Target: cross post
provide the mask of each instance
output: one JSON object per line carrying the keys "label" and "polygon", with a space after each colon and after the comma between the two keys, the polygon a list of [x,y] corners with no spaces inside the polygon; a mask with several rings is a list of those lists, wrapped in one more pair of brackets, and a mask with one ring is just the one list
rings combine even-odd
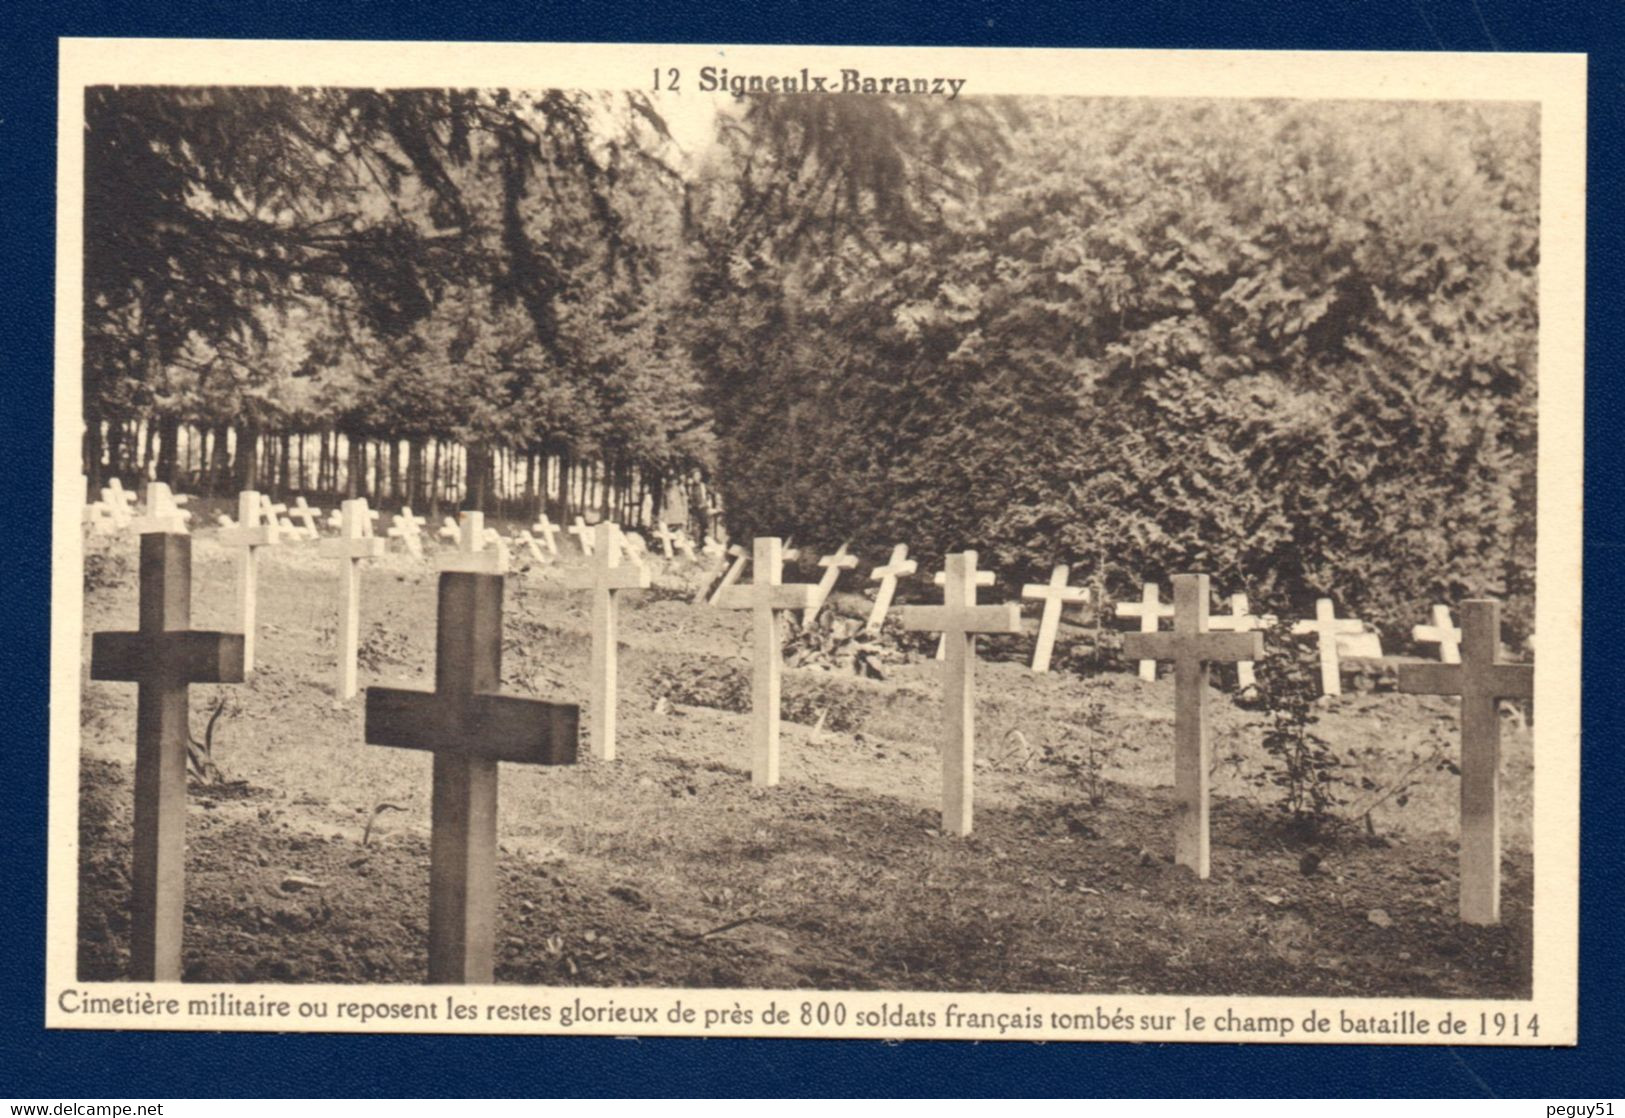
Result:
{"label": "cross post", "polygon": [[256,491],[242,491],[239,496],[239,513],[236,526],[220,531],[219,540],[223,545],[240,549],[237,568],[238,621],[244,638],[243,671],[252,674],[255,662],[257,627],[256,603],[257,597],[258,553],[261,548],[277,544],[280,539],[280,530],[273,517],[267,518],[261,495]]}
{"label": "cross post", "polygon": [[338,657],[335,696],[341,700],[352,698],[357,692],[357,661],[360,621],[361,560],[382,557],[387,545],[385,540],[364,534],[369,518],[366,498],[343,501],[341,531],[339,537],[320,540],[318,546],[320,555],[340,560],[339,615],[337,634]]}
{"label": "cross post", "polygon": [[1292,632],[1297,635],[1316,634],[1321,668],[1322,690],[1324,695],[1341,696],[1341,675],[1338,636],[1363,633],[1363,626],[1357,619],[1340,619],[1335,616],[1335,608],[1330,598],[1319,598],[1316,604],[1316,616],[1314,620],[1301,620],[1293,625]]}
{"label": "cross post", "polygon": [[392,517],[391,525],[387,530],[387,537],[400,539],[407,552],[417,558],[422,558],[421,530],[426,523],[425,518],[415,516],[410,506],[403,506],[401,512]]}
{"label": "cross post", "polygon": [[115,476],[109,480],[107,485],[101,490],[102,500],[108,511],[114,527],[120,529],[128,527],[131,521],[132,506],[137,502],[136,494],[124,489],[121,480]]}
{"label": "cross post", "polygon": [[782,663],[782,642],[778,614],[784,610],[808,608],[814,588],[811,584],[782,584],[782,542],[777,537],[758,537],[754,540],[753,581],[749,586],[728,586],[720,589],[715,603],[722,608],[751,610],[753,615],[752,680],[752,783],[771,787],[779,782],[779,751]]}
{"label": "cross post", "polygon": [[1083,603],[1089,599],[1088,589],[1068,587],[1069,565],[1057,564],[1052,570],[1052,576],[1047,584],[1026,584],[1022,591],[1022,598],[1028,600],[1044,600],[1044,605],[1034,649],[1032,671],[1039,673],[1048,672],[1062,612],[1066,603]]}
{"label": "cross post", "polygon": [[162,482],[153,481],[148,483],[143,514],[133,520],[132,525],[137,534],[143,535],[151,533],[187,533],[187,514],[180,510],[168,485]]}
{"label": "cross post", "polygon": [[803,625],[809,625],[814,621],[831,594],[842,570],[856,568],[859,558],[848,553],[847,544],[843,542],[835,553],[821,557],[817,564],[825,569],[814,589],[812,603],[803,615]]}
{"label": "cross post", "polygon": [[575,518],[573,524],[567,529],[569,533],[577,537],[583,555],[591,556],[593,552],[592,527],[586,524],[583,517],[578,514]]}
{"label": "cross post", "polygon": [[[1214,631],[1247,632],[1261,629],[1275,622],[1272,616],[1260,617],[1249,614],[1249,598],[1244,592],[1230,595],[1231,614],[1227,615],[1217,615],[1209,617],[1209,629]],[[1256,676],[1253,662],[1249,660],[1237,661],[1238,690],[1245,690],[1256,686]]]}
{"label": "cross post", "polygon": [[1206,574],[1174,575],[1174,632],[1131,633],[1124,637],[1124,653],[1132,658],[1173,661],[1175,666],[1175,861],[1194,870],[1199,878],[1208,878],[1210,871],[1209,807],[1209,776],[1212,758],[1208,723],[1209,663],[1260,659],[1263,654],[1263,635],[1257,632],[1212,632],[1209,627],[1209,580]]}
{"label": "cross post", "polygon": [[290,518],[299,524],[301,532],[309,539],[319,539],[321,535],[318,522],[320,511],[308,505],[304,496],[300,495],[296,499],[294,504],[289,511]]}
{"label": "cross post", "polygon": [[[992,587],[996,581],[996,573],[990,570],[980,569],[975,572],[974,581],[977,588]],[[945,659],[948,640],[946,633],[939,635],[939,642],[935,652],[935,659],[941,661]],[[938,587],[944,587],[946,583],[946,571],[939,571],[933,577],[933,584]]]}
{"label": "cross post", "polygon": [[591,700],[588,709],[588,734],[595,756],[602,760],[613,760],[616,755],[616,714],[618,687],[618,592],[625,589],[649,588],[652,578],[646,567],[636,561],[623,564],[618,527],[609,521],[596,526],[594,561],[587,569],[572,569],[565,572],[566,588],[590,590],[592,594]]}
{"label": "cross post", "polygon": [[92,637],[91,679],[138,683],[131,909],[131,979],[138,981],[179,981],[182,973],[189,685],[193,683],[238,683],[244,679],[244,636],[237,634],[190,630],[191,536],[177,533],[156,532],[141,535],[139,625],[136,632],[100,632]]}
{"label": "cross post", "polygon": [[656,528],[654,535],[660,544],[664,558],[669,559],[673,557],[673,544],[677,538],[676,534],[671,531],[665,521],[656,521]]}
{"label": "cross post", "polygon": [[544,512],[539,517],[536,523],[532,525],[532,531],[540,533],[544,543],[551,555],[556,557],[559,553],[556,540],[559,529],[557,525],[553,524]]}
{"label": "cross post", "polygon": [[1502,661],[1499,653],[1500,603],[1482,598],[1462,603],[1462,640],[1460,664],[1400,664],[1399,687],[1402,692],[1461,696],[1460,816],[1460,916],[1465,923],[1485,925],[1500,923],[1500,855],[1499,794],[1500,775],[1499,700],[1533,698],[1533,665]]}
{"label": "cross post", "polygon": [[[737,582],[750,558],[750,554],[742,546],[736,544],[728,546],[726,553],[733,560],[719,582],[710,599],[710,605],[718,606],[726,592]],[[782,565],[782,548],[780,555]]]}
{"label": "cross post", "polygon": [[894,597],[899,577],[915,574],[918,562],[908,559],[908,545],[899,543],[893,549],[890,557],[885,565],[872,569],[870,580],[879,582],[875,602],[864,628],[868,632],[877,632],[881,629]]}
{"label": "cross post", "polygon": [[498,761],[552,765],[576,762],[579,707],[501,694],[502,597],[504,580],[498,575],[448,572],[439,577],[435,691],[429,692],[371,687],[366,692],[365,739],[368,744],[425,750],[433,754],[430,845],[429,982],[436,983],[491,983],[496,909],[496,838]]}
{"label": "cross post", "polygon": [[1436,604],[1432,608],[1432,624],[1413,626],[1413,640],[1419,643],[1433,643],[1438,645],[1440,661],[1446,664],[1461,664],[1460,646],[1462,639],[1462,631],[1454,626],[1448,605]]}
{"label": "cross post", "polygon": [[465,511],[460,514],[460,526],[458,530],[458,548],[452,552],[443,552],[436,556],[437,569],[444,572],[478,573],[503,575],[508,572],[508,555],[505,542],[499,536],[493,541],[484,526],[483,513],[478,511]]}
{"label": "cross post", "polygon": [[[1128,603],[1120,602],[1115,605],[1115,615],[1119,618],[1139,618],[1141,633],[1157,633],[1160,619],[1174,616],[1176,608],[1161,603],[1157,584],[1153,582],[1143,583],[1142,600],[1138,603]],[[1153,683],[1156,679],[1156,659],[1141,659],[1138,665],[1138,675],[1144,681]]]}
{"label": "cross post", "polygon": [[528,529],[520,529],[515,537],[519,544],[525,547],[533,561],[538,564],[545,564],[548,560],[548,555],[542,551],[540,543]]}
{"label": "cross post", "polygon": [[904,629],[941,632],[947,640],[943,680],[944,711],[942,828],[947,834],[968,835],[973,828],[975,633],[1019,633],[1021,625],[1019,606],[1013,603],[982,606],[976,605],[976,551],[967,551],[946,556],[943,606],[904,606],[901,612]]}

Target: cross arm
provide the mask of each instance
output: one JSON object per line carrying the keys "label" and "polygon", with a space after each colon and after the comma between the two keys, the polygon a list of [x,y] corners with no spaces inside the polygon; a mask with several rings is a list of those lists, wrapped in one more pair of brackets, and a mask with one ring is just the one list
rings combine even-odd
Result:
{"label": "cross arm", "polygon": [[611,590],[644,589],[651,587],[652,578],[648,568],[640,563],[632,562],[606,568],[577,569],[566,572],[564,582],[565,588],[578,590],[607,589]]}
{"label": "cross arm", "polygon": [[92,638],[91,679],[105,681],[137,681],[148,676],[165,676],[190,683],[239,683],[244,681],[244,634],[189,630],[150,633],[138,632],[98,632]]}
{"label": "cross arm", "polygon": [[1177,632],[1149,633],[1124,634],[1123,655],[1128,660],[1177,660],[1188,656],[1208,662],[1235,662],[1261,660],[1264,655],[1264,637],[1258,632],[1208,632],[1194,634]]}
{"label": "cross arm", "polygon": [[318,546],[318,554],[329,558],[378,558],[384,556],[387,544],[383,538],[370,537],[340,537],[321,540]]}
{"label": "cross arm", "polygon": [[1462,667],[1458,665],[1424,663],[1420,664],[1400,664],[1398,674],[1398,687],[1401,692],[1423,694],[1460,695],[1462,691]]}
{"label": "cross arm", "polygon": [[1490,680],[1494,693],[1498,698],[1511,699],[1524,699],[1533,698],[1533,666],[1529,664],[1508,663],[1493,665],[1490,670]]}
{"label": "cross arm", "polygon": [[991,633],[1016,633],[1021,631],[1020,607],[1013,603],[996,605],[970,606],[907,606],[900,610],[903,627],[908,630],[940,632]]}
{"label": "cross arm", "polygon": [[766,592],[766,606],[778,610],[803,610],[811,608],[816,587],[806,584],[786,584],[767,586],[753,584],[748,586],[732,586],[724,589],[717,602],[720,608],[745,609],[757,608],[763,604],[763,593]]}
{"label": "cross arm", "polygon": [[365,738],[368,744],[425,750],[453,752],[472,757],[508,762],[553,765],[575,763],[579,731],[579,706],[483,692],[460,697],[430,692],[372,687],[366,691]]}

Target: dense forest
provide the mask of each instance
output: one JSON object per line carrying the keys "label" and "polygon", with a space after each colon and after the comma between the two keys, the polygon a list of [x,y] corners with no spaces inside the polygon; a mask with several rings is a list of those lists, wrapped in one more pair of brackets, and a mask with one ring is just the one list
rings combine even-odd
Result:
{"label": "dense forest", "polygon": [[88,478],[152,476],[207,493],[244,487],[491,508],[502,498],[637,520],[676,490],[720,493],[730,530],[877,551],[906,540],[928,570],[949,550],[974,546],[1012,584],[1065,560],[1111,595],[1186,568],[1285,609],[1324,593],[1397,635],[1436,602],[1489,593],[1512,601],[1514,626],[1526,625],[1533,591],[1539,159],[1537,112],[1521,105],[1063,99],[896,100],[850,96],[750,96],[725,104],[703,149],[683,150],[651,97],[552,91],[92,88],[86,101],[84,451]]}

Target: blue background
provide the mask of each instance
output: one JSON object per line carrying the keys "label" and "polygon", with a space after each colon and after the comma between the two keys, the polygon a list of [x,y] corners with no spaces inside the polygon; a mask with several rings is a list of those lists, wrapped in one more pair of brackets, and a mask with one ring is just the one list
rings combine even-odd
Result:
{"label": "blue background", "polygon": [[[0,375],[6,383],[0,410],[0,573],[9,592],[0,596],[0,809],[5,838],[0,873],[0,1096],[70,1099],[149,1096],[728,1095],[1503,1095],[1575,1100],[1620,1094],[1622,883],[1621,688],[1594,685],[1620,673],[1614,610],[1620,591],[1620,454],[1612,425],[1622,414],[1616,355],[1622,317],[1621,152],[1625,150],[1625,3],[1462,0],[1242,3],[1213,0],[1115,0],[1103,4],[880,3],[759,3],[750,15],[675,3],[632,8],[582,0],[567,5],[446,3],[409,7],[379,0],[315,5],[294,0],[234,0],[230,3],[12,3],[0,11],[5,57],[0,73]],[[794,43],[1246,49],[1549,51],[1590,53],[1586,598],[1580,1048],[1568,1050],[1423,1049],[1290,1046],[952,1044],[557,1038],[359,1037],[53,1032],[42,1029],[49,570],[49,534],[56,57],[57,36],[107,36]]]}

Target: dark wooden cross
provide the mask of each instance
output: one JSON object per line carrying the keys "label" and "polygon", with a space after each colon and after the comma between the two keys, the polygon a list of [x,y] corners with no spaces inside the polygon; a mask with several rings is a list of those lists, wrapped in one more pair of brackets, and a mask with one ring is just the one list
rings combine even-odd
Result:
{"label": "dark wooden cross", "polygon": [[1174,576],[1174,631],[1130,633],[1124,636],[1124,657],[1143,661],[1172,660],[1175,666],[1175,730],[1176,862],[1194,870],[1200,879],[1210,876],[1209,806],[1209,776],[1212,758],[1208,723],[1209,663],[1253,661],[1263,658],[1263,634],[1256,632],[1214,632],[1209,629],[1209,580],[1206,574],[1179,574]]}
{"label": "dark wooden cross", "polygon": [[139,981],[180,981],[182,965],[189,691],[191,683],[240,683],[244,677],[244,635],[190,630],[190,535],[157,531],[140,536],[139,628],[134,632],[100,632],[92,637],[91,679],[138,683],[131,916],[131,979]]}
{"label": "dark wooden cross", "polygon": [[1500,604],[1483,598],[1462,603],[1460,664],[1401,664],[1398,683],[1402,692],[1453,695],[1461,697],[1460,824],[1460,915],[1464,923],[1495,924],[1500,921],[1500,835],[1498,806],[1500,774],[1499,699],[1533,698],[1533,665],[1503,662],[1499,656]]}
{"label": "dark wooden cross", "polygon": [[492,981],[496,875],[497,762],[556,765],[575,763],[578,743],[579,707],[500,694],[503,576],[446,571],[440,575],[435,690],[431,693],[373,687],[366,691],[365,739],[368,744],[426,750],[433,754],[429,936],[429,982],[486,984]]}

